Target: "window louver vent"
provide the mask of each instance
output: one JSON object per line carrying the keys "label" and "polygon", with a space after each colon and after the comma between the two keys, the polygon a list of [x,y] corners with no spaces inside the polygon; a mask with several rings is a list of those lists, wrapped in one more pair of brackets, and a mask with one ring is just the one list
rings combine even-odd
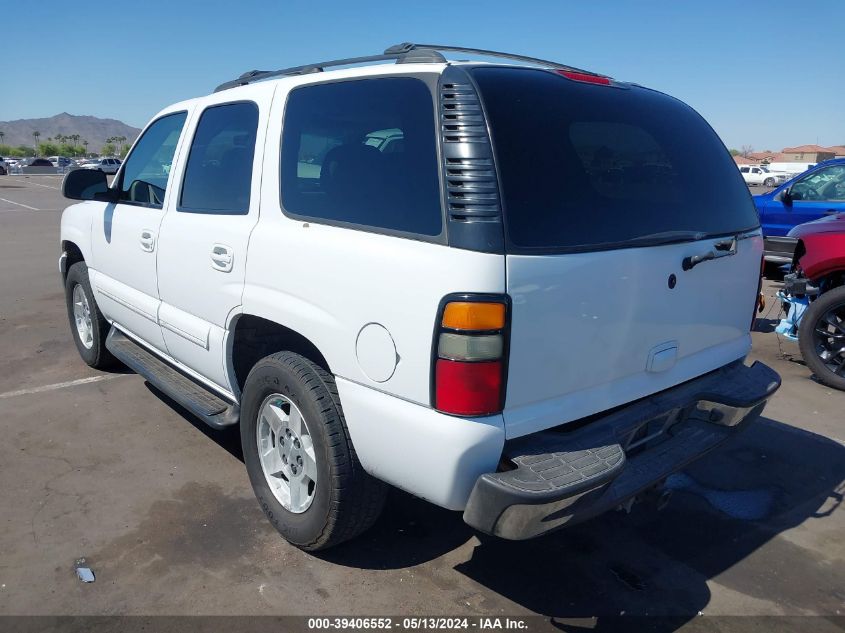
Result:
{"label": "window louver vent", "polygon": [[440,107],[442,143],[444,162],[444,177],[450,221],[459,223],[471,222],[502,223],[497,181],[486,123],[479,99],[473,86],[469,83],[442,81],[440,88]]}

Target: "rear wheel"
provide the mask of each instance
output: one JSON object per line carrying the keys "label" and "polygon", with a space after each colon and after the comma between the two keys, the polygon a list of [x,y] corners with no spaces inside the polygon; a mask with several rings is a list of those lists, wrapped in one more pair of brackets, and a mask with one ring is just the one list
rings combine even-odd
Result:
{"label": "rear wheel", "polygon": [[774,186],[774,179],[772,178],[766,178],[764,182],[764,185],[768,187],[770,187]]}
{"label": "rear wheel", "polygon": [[845,286],[824,293],[811,303],[801,320],[799,331],[799,343],[802,355],[808,366],[822,383],[835,388],[845,390]]}
{"label": "rear wheel", "polygon": [[387,486],[366,473],[361,466],[351,442],[333,377],[320,367],[300,355],[289,352],[281,352],[266,357],[255,365],[247,378],[243,393],[241,415],[241,438],[246,466],[255,493],[267,517],[285,539],[304,550],[314,551],[328,548],[355,537],[370,527],[381,513]]}

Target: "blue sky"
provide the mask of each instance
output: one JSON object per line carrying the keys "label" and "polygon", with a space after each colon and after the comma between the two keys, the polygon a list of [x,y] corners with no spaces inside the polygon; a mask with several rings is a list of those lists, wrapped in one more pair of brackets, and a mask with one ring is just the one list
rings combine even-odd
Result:
{"label": "blue sky", "polygon": [[107,2],[29,1],[16,0],[4,3],[0,25],[0,120],[49,116],[62,112],[116,118],[140,127],[161,107],[182,99],[208,93],[217,84],[252,68],[277,68],[325,59],[381,52],[389,44],[405,41],[444,43],[512,51],[557,60],[665,91],[689,103],[707,118],[730,148],[750,144],[756,149],[775,149],[804,143],[845,144],[845,48],[842,29],[845,22],[845,0],[686,1],[680,0],[537,2],[531,0],[471,2],[429,0],[425,2],[303,1],[295,2],[142,0]]}

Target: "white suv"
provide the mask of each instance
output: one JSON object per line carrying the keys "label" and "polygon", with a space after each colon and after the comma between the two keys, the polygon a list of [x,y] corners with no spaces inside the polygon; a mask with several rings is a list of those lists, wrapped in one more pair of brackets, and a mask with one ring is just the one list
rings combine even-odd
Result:
{"label": "white suv", "polygon": [[769,187],[774,187],[786,181],[787,177],[785,174],[777,173],[770,171],[766,166],[760,165],[740,165],[739,170],[746,184],[751,185],[761,185]]}
{"label": "white suv", "polygon": [[[305,550],[325,548],[357,535],[377,520],[388,483],[453,511],[479,530],[511,539],[527,538],[657,495],[664,480],[756,418],[780,383],[776,373],[760,363],[746,366],[764,246],[755,209],[730,156],[710,127],[689,106],[655,91],[546,61],[486,51],[404,44],[376,56],[245,75],[202,97],[169,106],[154,117],[136,142],[110,188],[102,172],[78,170],[65,176],[64,195],[82,201],[64,210],[60,261],[72,333],[84,361],[98,368],[120,360],[214,428],[239,424],[246,466],[261,507],[282,536]],[[446,61],[440,50],[514,58],[520,65]]]}

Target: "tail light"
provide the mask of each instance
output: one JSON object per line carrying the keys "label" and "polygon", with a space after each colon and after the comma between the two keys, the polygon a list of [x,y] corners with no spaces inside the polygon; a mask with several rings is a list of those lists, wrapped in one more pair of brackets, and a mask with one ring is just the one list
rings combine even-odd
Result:
{"label": "tail light", "polygon": [[439,411],[453,415],[474,416],[487,415],[500,412],[504,404],[506,361],[508,338],[509,305],[506,297],[489,295],[451,295],[444,300],[439,311],[435,330],[432,387],[433,406]]}

